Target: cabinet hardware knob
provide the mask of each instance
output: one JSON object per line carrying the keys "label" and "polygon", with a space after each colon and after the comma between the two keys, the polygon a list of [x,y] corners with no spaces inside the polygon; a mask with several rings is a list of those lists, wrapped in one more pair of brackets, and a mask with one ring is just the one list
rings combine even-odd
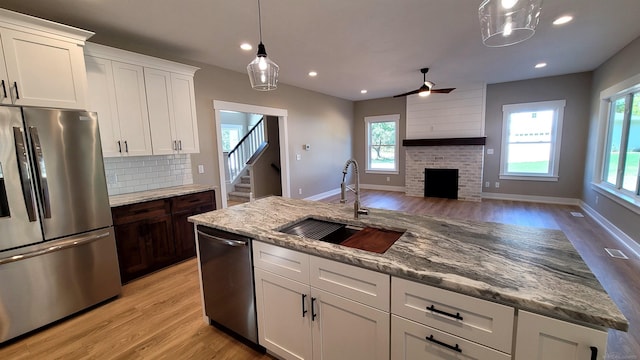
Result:
{"label": "cabinet hardware knob", "polygon": [[462,353],[462,351],[458,344],[455,344],[455,346],[450,345],[435,339],[432,334],[428,337],[425,337],[426,340],[434,343],[452,350],[457,352]]}
{"label": "cabinet hardware knob", "polygon": [[306,313],[309,311],[305,309],[305,300],[307,296],[306,294],[301,294],[302,300],[302,317],[304,318]]}
{"label": "cabinet hardware knob", "polygon": [[314,321],[317,316],[317,314],[315,312],[314,304],[317,299],[314,297],[312,297],[311,300],[311,307],[312,317],[312,321]]}
{"label": "cabinet hardware knob", "polygon": [[432,305],[426,308],[426,309],[436,313],[450,317],[461,321],[464,319],[463,318],[458,311],[456,314],[449,313],[435,308],[434,305]]}
{"label": "cabinet hardware knob", "polygon": [[14,85],[16,93],[16,100],[20,99],[19,93],[18,90],[17,82],[14,81]]}

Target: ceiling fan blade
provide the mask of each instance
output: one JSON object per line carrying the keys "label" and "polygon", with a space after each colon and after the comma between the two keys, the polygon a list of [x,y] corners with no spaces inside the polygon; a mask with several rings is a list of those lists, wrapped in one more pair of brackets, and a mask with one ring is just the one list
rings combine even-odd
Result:
{"label": "ceiling fan blade", "polygon": [[393,96],[394,98],[399,97],[407,96],[410,95],[415,94],[421,91],[419,90],[421,89],[418,89],[405,93]]}
{"label": "ceiling fan blade", "polygon": [[449,93],[454,90],[456,89],[454,88],[445,88],[443,89],[431,89],[431,93]]}

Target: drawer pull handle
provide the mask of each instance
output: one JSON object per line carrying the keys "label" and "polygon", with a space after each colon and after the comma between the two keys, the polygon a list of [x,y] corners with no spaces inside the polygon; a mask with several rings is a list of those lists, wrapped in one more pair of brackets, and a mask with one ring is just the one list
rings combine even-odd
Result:
{"label": "drawer pull handle", "polygon": [[429,341],[434,343],[452,350],[457,352],[462,353],[462,351],[458,344],[455,344],[455,346],[452,346],[450,345],[435,339],[432,334],[428,337],[425,337],[425,339]]}
{"label": "drawer pull handle", "polygon": [[301,294],[302,300],[302,317],[304,318],[306,313],[309,311],[305,309],[305,300],[307,296],[306,294]]}
{"label": "drawer pull handle", "polygon": [[592,346],[590,347],[591,353],[591,360],[595,360],[597,359],[598,349],[597,347]]}
{"label": "drawer pull handle", "polygon": [[464,319],[463,318],[458,311],[456,314],[452,314],[435,308],[434,305],[429,306],[431,307],[427,307],[427,310],[443,315],[462,321]]}
{"label": "drawer pull handle", "polygon": [[317,316],[316,312],[315,314],[314,304],[317,298],[313,297],[311,299],[311,307],[312,317],[312,321],[314,321]]}

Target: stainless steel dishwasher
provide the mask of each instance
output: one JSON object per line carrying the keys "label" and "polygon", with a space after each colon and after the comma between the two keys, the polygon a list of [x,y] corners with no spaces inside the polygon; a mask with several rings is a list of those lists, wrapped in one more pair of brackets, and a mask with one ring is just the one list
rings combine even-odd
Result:
{"label": "stainless steel dishwasher", "polygon": [[254,344],[258,344],[251,245],[250,238],[216,229],[198,225],[197,229],[203,289],[205,313],[209,318],[212,325],[221,326],[244,338]]}

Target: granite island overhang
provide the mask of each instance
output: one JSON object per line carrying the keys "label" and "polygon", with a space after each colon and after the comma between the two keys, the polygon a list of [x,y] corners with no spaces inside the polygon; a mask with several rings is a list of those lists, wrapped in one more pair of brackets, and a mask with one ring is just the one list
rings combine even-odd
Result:
{"label": "granite island overhang", "polygon": [[[505,224],[449,219],[378,209],[369,209],[369,214],[354,220],[352,206],[278,197],[268,197],[256,201],[190,217],[189,221],[197,225],[203,225],[247,236],[257,240],[400,277],[501,304],[582,325],[627,331],[630,324],[606,292],[562,231]],[[306,218],[311,218],[345,223],[356,226],[368,226],[405,232],[386,252],[379,254],[283,233],[278,230]]]}

